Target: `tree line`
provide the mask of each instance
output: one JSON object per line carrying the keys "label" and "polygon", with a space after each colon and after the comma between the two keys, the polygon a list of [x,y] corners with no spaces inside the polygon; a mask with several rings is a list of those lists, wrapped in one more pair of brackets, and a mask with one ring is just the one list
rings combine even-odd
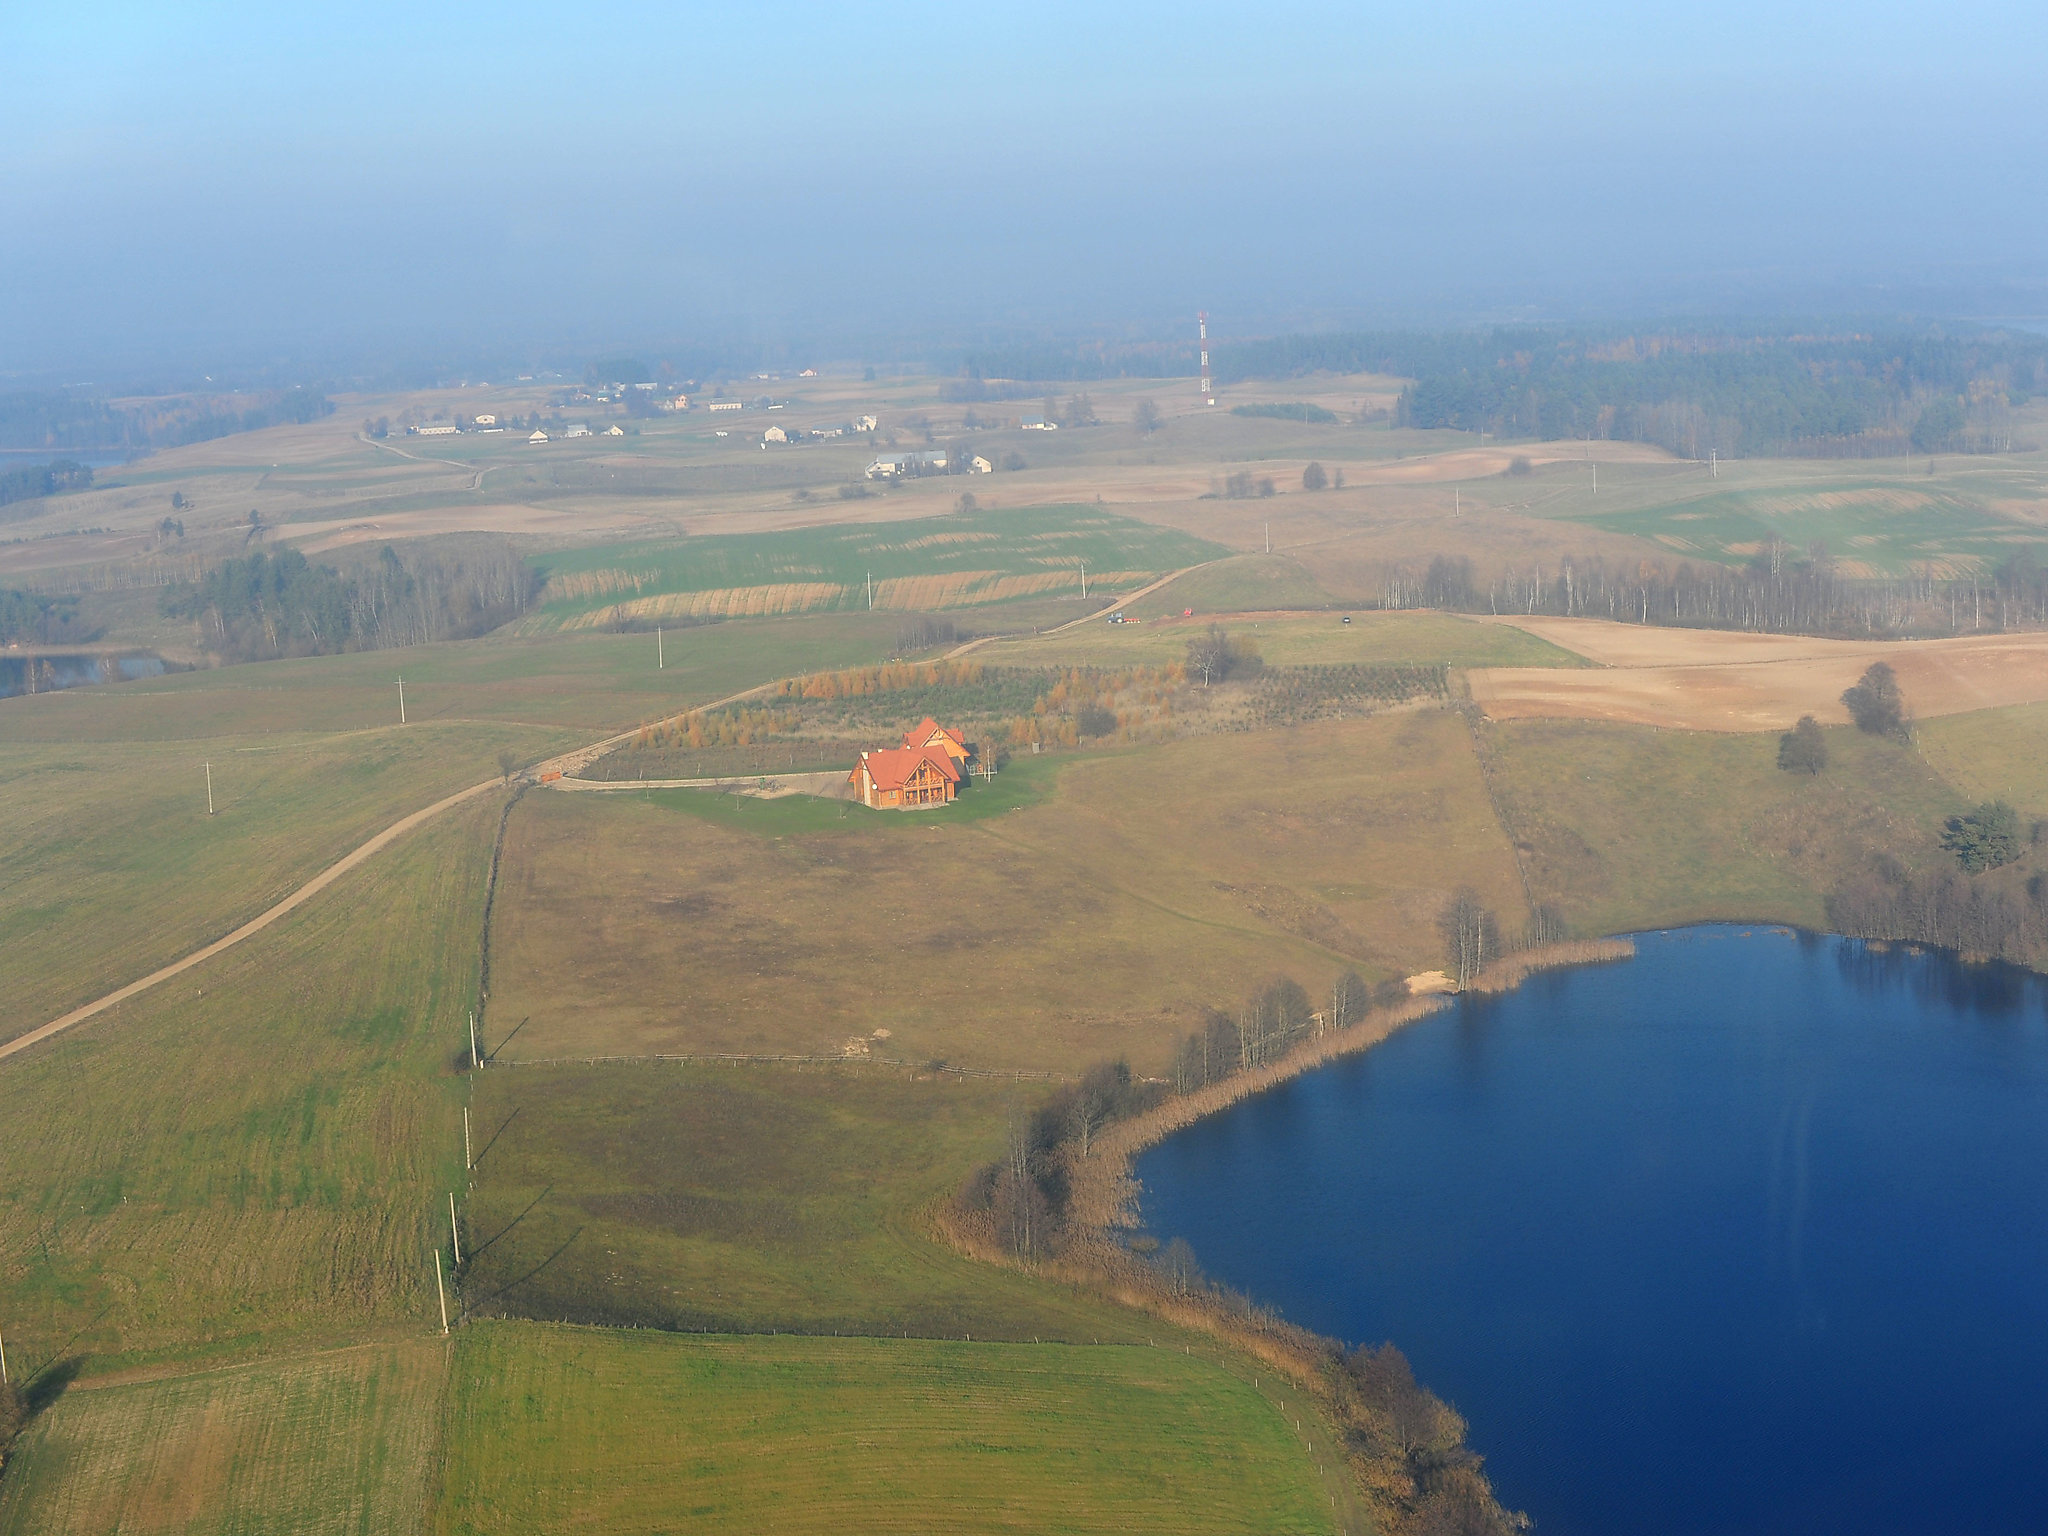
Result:
{"label": "tree line", "polygon": [[0,447],[52,451],[125,451],[140,453],[283,424],[302,424],[331,414],[335,407],[320,390],[298,386],[287,389],[245,394],[169,396],[123,405],[66,391],[0,393]]}
{"label": "tree line", "polygon": [[58,459],[46,464],[22,467],[0,473],[0,507],[90,487],[95,473],[90,466],[68,459]]}
{"label": "tree line", "polygon": [[1689,458],[1798,454],[1856,456],[1945,451],[2008,451],[2013,448],[2011,410],[2048,388],[2048,338],[1997,329],[1957,334],[1943,328],[1844,333],[1825,326],[1792,324],[1770,334],[1707,330],[1638,334],[1607,328],[1497,328],[1487,331],[1330,333],[1217,343],[1217,376],[1227,382],[1328,372],[1388,374],[1413,380],[1397,407],[1395,424],[1547,439],[1594,438],[1652,442]]}
{"label": "tree line", "polygon": [[449,553],[402,557],[387,544],[374,559],[351,571],[312,563],[298,550],[260,551],[213,566],[200,580],[166,590],[160,603],[165,616],[196,621],[202,646],[225,660],[242,661],[400,647],[482,634],[522,614],[538,594],[539,578],[503,540],[478,540]]}
{"label": "tree line", "polygon": [[72,595],[50,596],[14,589],[0,589],[0,644],[57,645],[85,643],[97,638],[102,631],[79,618],[79,598]]}
{"label": "tree line", "polygon": [[1844,577],[1823,543],[1800,551],[1774,539],[1742,566],[1574,555],[1481,573],[1469,557],[1440,555],[1423,564],[1388,562],[1368,603],[1386,609],[1425,607],[1467,612],[1587,616],[1652,625],[1739,629],[1770,633],[1881,635],[1913,630],[1947,632],[1998,630],[2048,623],[2048,573],[2030,549],[2011,554],[1988,574],[1944,579],[1925,572],[1890,578]]}

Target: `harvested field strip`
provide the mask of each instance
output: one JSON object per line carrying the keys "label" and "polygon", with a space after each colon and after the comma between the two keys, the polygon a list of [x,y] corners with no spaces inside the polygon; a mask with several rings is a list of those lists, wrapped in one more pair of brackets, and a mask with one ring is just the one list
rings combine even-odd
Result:
{"label": "harvested field strip", "polygon": [[695,1338],[499,1325],[465,1330],[458,1352],[442,1536],[570,1532],[932,1532],[1273,1533],[1330,1531],[1333,1521],[1310,1457],[1286,1420],[1252,1388],[1215,1366],[1166,1349],[855,1339]]}
{"label": "harvested field strip", "polygon": [[638,621],[767,617],[827,610],[843,606],[849,594],[844,588],[832,583],[787,583],[778,585],[663,594],[640,597],[564,620],[560,627],[566,631],[606,627],[624,621]]}
{"label": "harvested field strip", "polygon": [[[1080,577],[1076,567],[1061,570],[1009,575],[999,571],[956,572],[940,575],[897,578],[876,584],[876,606],[902,610],[930,610],[989,603],[1059,591],[1079,591]],[[1155,571],[1090,571],[1087,583],[1091,593],[1099,588],[1106,593],[1140,585],[1159,574]]]}
{"label": "harvested field strip", "polygon": [[31,1425],[0,1484],[0,1536],[135,1536],[286,1532],[299,1536],[414,1531],[427,1516],[440,1439],[446,1347],[435,1339],[368,1346],[186,1377],[66,1393]]}

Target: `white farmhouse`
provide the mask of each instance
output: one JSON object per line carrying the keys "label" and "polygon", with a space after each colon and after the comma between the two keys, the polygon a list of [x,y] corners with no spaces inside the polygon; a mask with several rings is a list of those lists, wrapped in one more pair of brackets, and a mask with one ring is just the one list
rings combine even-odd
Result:
{"label": "white farmhouse", "polygon": [[530,444],[542,444],[550,441],[549,435],[543,430],[535,429],[527,439]]}
{"label": "white farmhouse", "polygon": [[565,434],[566,437],[572,439],[592,436],[593,434],[588,424],[576,423],[569,426]]}

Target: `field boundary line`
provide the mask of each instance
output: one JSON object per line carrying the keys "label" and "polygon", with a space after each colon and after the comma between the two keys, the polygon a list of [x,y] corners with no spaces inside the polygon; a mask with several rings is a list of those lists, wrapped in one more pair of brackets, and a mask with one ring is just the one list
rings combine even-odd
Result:
{"label": "field boundary line", "polygon": [[70,1028],[197,965],[265,929],[408,832],[451,807],[502,784],[494,779],[473,785],[406,816],[356,848],[261,913],[219,939],[147,975],[0,1046],[1,1060]]}
{"label": "field boundary line", "polygon": [[879,1066],[981,1078],[1065,1082],[1074,1080],[1067,1075],[1044,1070],[976,1068],[873,1056],[746,1053],[658,1053],[527,1058],[490,1059],[491,1065],[518,1066],[626,1064],[660,1062],[687,1064],[717,1062],[771,1064],[809,1064]]}

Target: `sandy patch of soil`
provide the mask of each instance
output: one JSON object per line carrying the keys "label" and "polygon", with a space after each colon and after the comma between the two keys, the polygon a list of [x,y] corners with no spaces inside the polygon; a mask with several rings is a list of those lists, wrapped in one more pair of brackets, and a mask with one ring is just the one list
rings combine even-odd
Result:
{"label": "sandy patch of soil", "polygon": [[1804,713],[1831,725],[1849,722],[1839,696],[1876,660],[1893,666],[1913,716],[1924,718],[2048,699],[2048,634],[1970,636],[1927,641],[1863,642],[1697,631],[1663,630],[1584,620],[1538,619],[1515,622],[1544,638],[1604,664],[1597,669],[1573,671],[1527,668],[1479,669],[1467,674],[1472,696],[1490,718],[1595,718],[1686,729],[1739,732],[1788,729]]}

